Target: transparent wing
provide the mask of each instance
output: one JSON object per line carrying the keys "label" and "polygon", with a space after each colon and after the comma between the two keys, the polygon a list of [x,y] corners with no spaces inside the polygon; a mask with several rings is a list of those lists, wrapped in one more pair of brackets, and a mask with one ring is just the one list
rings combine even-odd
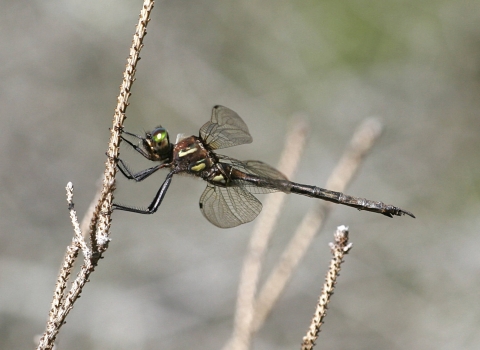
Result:
{"label": "transparent wing", "polygon": [[263,162],[254,160],[245,161],[241,161],[222,155],[217,155],[221,160],[221,161],[230,164],[237,169],[247,174],[251,174],[265,179],[272,185],[268,187],[259,187],[247,181],[236,179],[232,181],[234,186],[244,187],[249,192],[255,194],[262,194],[280,191],[289,193],[290,191],[288,186],[289,182],[287,177],[278,170]]}
{"label": "transparent wing", "polygon": [[200,137],[213,149],[219,149],[253,142],[247,126],[237,113],[224,106],[217,105],[213,107],[211,120],[205,124],[200,129]]}
{"label": "transparent wing", "polygon": [[233,187],[219,187],[208,184],[200,199],[199,205],[203,215],[214,225],[221,228],[231,228],[251,221],[255,219],[261,211],[263,205],[253,195],[247,192],[241,187],[231,186]]}
{"label": "transparent wing", "polygon": [[288,180],[286,176],[279,171],[273,167],[267,164],[260,161],[252,160],[240,162],[244,167],[247,173],[255,174],[262,177],[267,178],[278,180]]}

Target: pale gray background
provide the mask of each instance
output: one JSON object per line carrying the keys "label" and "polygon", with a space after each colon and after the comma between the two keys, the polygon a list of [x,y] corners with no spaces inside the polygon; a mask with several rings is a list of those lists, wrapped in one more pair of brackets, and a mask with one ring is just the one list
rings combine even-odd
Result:
{"label": "pale gray background", "polygon": [[[148,30],[125,128],[138,133],[162,123],[174,136],[180,132],[194,134],[209,117],[213,104],[223,104],[238,112],[249,126],[255,143],[224,151],[241,159],[259,159],[275,165],[285,138],[289,137],[288,119],[301,112],[311,122],[309,142],[295,180],[322,186],[360,121],[373,115],[382,117],[387,129],[347,193],[396,204],[415,213],[418,219],[385,217],[338,206],[323,231],[318,236],[283,298],[253,343],[255,349],[297,349],[308,326],[329,260],[328,244],[337,225],[349,224],[354,247],[343,270],[319,343],[322,349],[479,349],[480,341],[479,291],[480,287],[480,160],[480,26],[478,1],[295,1],[291,0],[233,1],[196,1],[157,1]],[[32,348],[34,335],[43,332],[58,268],[72,233],[63,189],[68,181],[75,183],[75,203],[80,216],[87,208],[102,170],[113,110],[141,1],[3,0],[1,7],[0,173],[2,193],[0,207],[0,349]],[[217,229],[204,219],[197,207],[204,183],[188,178],[175,178],[160,211],[153,217],[114,212],[113,242],[60,333],[59,349],[219,349],[230,336],[238,278],[252,223],[230,230]],[[313,200],[291,195],[267,259],[270,267]],[[116,199],[124,204],[147,205],[166,174],[161,172],[142,184],[119,181]],[[124,147],[121,154],[136,170],[151,164]]]}

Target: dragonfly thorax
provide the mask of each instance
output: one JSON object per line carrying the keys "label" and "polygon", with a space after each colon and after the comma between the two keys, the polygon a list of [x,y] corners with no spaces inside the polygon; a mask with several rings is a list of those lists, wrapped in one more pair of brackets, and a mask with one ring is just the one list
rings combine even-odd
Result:
{"label": "dragonfly thorax", "polygon": [[205,146],[202,140],[198,137],[194,136],[186,137],[175,144],[173,152],[173,158],[174,168],[177,168],[181,172],[187,172],[192,175],[200,177],[206,180],[215,177],[217,170],[215,165],[218,161],[213,152],[209,151]]}

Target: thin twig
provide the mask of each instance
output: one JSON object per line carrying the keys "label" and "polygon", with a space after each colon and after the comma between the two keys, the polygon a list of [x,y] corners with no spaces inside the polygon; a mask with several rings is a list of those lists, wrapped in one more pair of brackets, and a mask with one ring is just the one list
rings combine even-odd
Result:
{"label": "thin twig", "polygon": [[82,250],[85,261],[91,260],[91,251],[86,244],[83,236],[81,232],[73,202],[73,186],[70,181],[66,186],[67,194],[67,199],[70,216],[75,233],[70,246],[68,246],[57,281],[56,285],[48,322],[47,321],[46,331],[39,342],[38,349],[51,349],[55,339],[61,327],[64,322],[65,306],[71,303],[71,295],[72,289],[66,297],[65,294],[66,286],[69,279],[76,259],[78,255],[79,250]]}
{"label": "thin twig", "polygon": [[[81,232],[82,232],[85,238],[90,235],[89,229],[96,207],[97,203],[99,202],[102,195],[103,185],[103,177],[105,176],[101,176],[97,182],[96,184],[97,188],[96,192],[88,208],[85,213],[80,225]],[[92,237],[90,237],[90,241],[92,241]]]}
{"label": "thin twig", "polygon": [[[133,82],[140,51],[143,46],[142,42],[146,32],[146,27],[155,1],[145,0],[140,15],[130,50],[130,55],[128,59],[115,111],[107,154],[107,158],[102,191],[90,222],[88,235],[91,239],[91,250],[85,243],[72,202],[73,187],[70,183],[67,187],[67,197],[71,217],[75,233],[72,243],[67,250],[57,282],[45,332],[40,339],[37,349],[52,349],[57,335],[67,316],[80,294],[90,275],[94,270],[103,253],[108,247],[111,218],[110,214],[115,186],[116,163],[119,153],[120,133],[122,129],[131,88]],[[84,262],[67,295],[65,297],[66,284],[69,277],[79,249],[83,252]]]}
{"label": "thin twig", "polygon": [[348,227],[342,225],[338,227],[334,235],[335,243],[330,243],[331,251],[333,255],[323,288],[317,304],[317,306],[308,331],[303,340],[301,348],[303,350],[312,350],[318,337],[321,326],[326,315],[327,307],[334,290],[337,278],[339,274],[341,266],[344,257],[349,251],[352,245],[351,243],[348,243]]}
{"label": "thin twig", "polygon": [[[258,331],[263,324],[277,301],[284,290],[294,271],[305,254],[315,235],[321,228],[325,219],[332,207],[332,203],[323,202],[320,204],[316,204],[305,216],[301,223],[282,255],[279,261],[270,274],[263,286],[256,299],[255,312],[252,328],[254,332]],[[369,119],[362,123],[355,133],[350,144],[328,180],[326,187],[332,190],[343,192],[350,182],[361,165],[362,161],[381,133],[381,125],[376,119]]]}
{"label": "thin twig", "polygon": [[73,197],[73,185],[70,181],[66,186],[67,194],[67,200],[69,207],[70,216],[74,230],[75,236],[74,234],[73,243],[81,249],[83,254],[85,258],[89,259],[91,255],[91,251],[88,247],[85,241],[81,231],[78,219],[76,212],[74,208]]}
{"label": "thin twig", "polygon": [[[286,195],[280,192],[269,195],[264,203],[261,216],[256,223],[251,236],[248,249],[245,258],[239,284],[233,335],[231,340],[224,347],[224,349],[248,349],[251,339],[251,325],[254,313],[254,304],[258,282],[265,253],[278,217],[281,211]],[[287,178],[292,178],[296,170],[304,148],[307,134],[307,124],[303,121],[297,121],[289,128],[290,132],[281,155],[278,168]]]}

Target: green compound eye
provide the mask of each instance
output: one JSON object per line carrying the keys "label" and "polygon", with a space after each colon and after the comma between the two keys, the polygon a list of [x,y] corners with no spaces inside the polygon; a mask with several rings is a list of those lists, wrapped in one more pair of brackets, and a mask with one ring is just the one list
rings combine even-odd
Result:
{"label": "green compound eye", "polygon": [[165,128],[156,128],[152,133],[152,140],[156,143],[160,143],[166,138],[168,133],[167,132]]}

